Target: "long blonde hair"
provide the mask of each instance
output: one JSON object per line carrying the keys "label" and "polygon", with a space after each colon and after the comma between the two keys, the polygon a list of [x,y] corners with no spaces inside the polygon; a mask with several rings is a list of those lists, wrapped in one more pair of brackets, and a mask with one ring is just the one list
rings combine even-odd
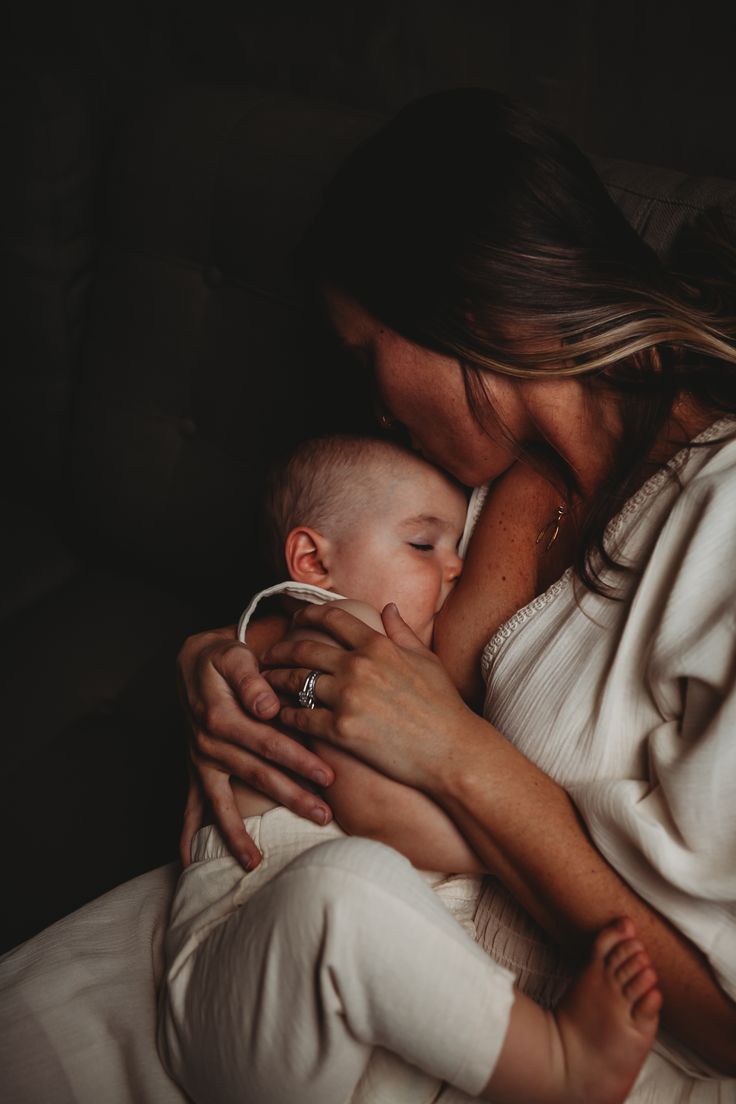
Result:
{"label": "long blonde hair", "polygon": [[[350,156],[326,190],[323,205],[304,238],[297,255],[299,269],[312,286],[331,284],[353,296],[365,309],[412,342],[456,358],[464,369],[467,399],[478,421],[491,432],[504,432],[489,406],[482,376],[488,372],[535,380],[541,375],[579,377],[590,387],[616,391],[624,425],[606,482],[589,510],[575,562],[580,576],[592,588],[603,591],[596,562],[614,566],[602,543],[606,523],[634,489],[637,474],[671,415],[675,399],[685,392],[714,415],[736,411],[736,250],[723,221],[712,211],[683,236],[668,268],[630,227],[582,151],[529,110],[488,89],[463,88],[437,93],[410,104]],[[562,457],[549,448],[544,455],[570,493],[577,489],[575,476]],[[517,444],[519,453],[534,463],[534,449]]]}

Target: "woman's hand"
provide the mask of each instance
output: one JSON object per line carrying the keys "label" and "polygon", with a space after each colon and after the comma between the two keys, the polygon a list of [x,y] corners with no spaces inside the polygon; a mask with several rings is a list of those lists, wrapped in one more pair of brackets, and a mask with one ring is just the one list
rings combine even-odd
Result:
{"label": "woman's hand", "polygon": [[349,752],[398,781],[431,792],[451,755],[463,752],[468,731],[479,719],[463,702],[438,658],[419,641],[392,604],[381,613],[387,636],[378,633],[341,608],[330,605],[306,607],[297,614],[295,624],[328,632],[343,648],[309,640],[283,641],[274,645],[262,658],[275,668],[265,673],[272,687],[295,697],[311,669],[322,671],[314,689],[319,705],[314,710],[283,706],[281,722],[309,736],[324,739]]}
{"label": "woman's hand", "polygon": [[[251,647],[239,643],[232,628],[199,633],[186,639],[178,657],[178,676],[181,696],[190,724],[190,783],[180,844],[181,859],[184,866],[189,865],[192,837],[203,824],[207,802],[229,849],[247,870],[259,864],[261,855],[245,830],[230,785],[230,776],[235,776],[297,814],[320,823],[328,823],[332,814],[325,802],[284,773],[284,768],[324,786],[329,785],[335,775],[327,764],[273,724],[281,708],[277,697],[260,673],[258,661]],[[248,635],[249,642],[258,652],[275,638],[283,626],[266,621],[255,623]]]}

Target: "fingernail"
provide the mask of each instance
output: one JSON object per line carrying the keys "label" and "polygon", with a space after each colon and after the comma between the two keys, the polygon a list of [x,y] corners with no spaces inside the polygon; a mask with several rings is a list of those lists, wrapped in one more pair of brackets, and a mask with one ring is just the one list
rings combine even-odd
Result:
{"label": "fingernail", "polygon": [[239,862],[248,873],[258,865],[258,860],[248,854],[244,853],[239,856]]}
{"label": "fingernail", "polygon": [[327,824],[327,813],[322,807],[314,807],[311,812],[311,816],[314,821],[322,825]]}
{"label": "fingernail", "polygon": [[315,770],[312,774],[312,780],[316,783],[321,786],[328,786],[328,776],[321,770]]}
{"label": "fingernail", "polygon": [[263,693],[254,701],[254,709],[257,714],[264,715],[273,708],[273,706],[278,704],[277,699],[268,693]]}

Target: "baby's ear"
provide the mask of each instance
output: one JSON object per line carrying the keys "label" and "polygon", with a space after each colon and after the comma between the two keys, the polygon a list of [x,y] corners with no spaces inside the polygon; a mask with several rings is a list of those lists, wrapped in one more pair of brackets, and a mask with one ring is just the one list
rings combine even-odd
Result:
{"label": "baby's ear", "polygon": [[286,564],[290,578],[297,582],[307,583],[327,589],[331,584],[329,569],[329,558],[330,544],[328,539],[316,531],[308,527],[297,527],[290,531],[286,538],[284,551]]}

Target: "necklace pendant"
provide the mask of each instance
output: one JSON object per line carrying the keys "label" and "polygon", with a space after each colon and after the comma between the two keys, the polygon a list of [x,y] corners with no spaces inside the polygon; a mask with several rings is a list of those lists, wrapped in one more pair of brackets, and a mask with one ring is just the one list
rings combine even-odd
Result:
{"label": "necklace pendant", "polygon": [[562,519],[566,511],[566,505],[563,503],[557,507],[555,515],[552,520],[540,529],[535,542],[537,545],[541,542],[547,533],[551,530],[551,534],[544,550],[545,553],[551,549],[558,537],[560,530]]}

